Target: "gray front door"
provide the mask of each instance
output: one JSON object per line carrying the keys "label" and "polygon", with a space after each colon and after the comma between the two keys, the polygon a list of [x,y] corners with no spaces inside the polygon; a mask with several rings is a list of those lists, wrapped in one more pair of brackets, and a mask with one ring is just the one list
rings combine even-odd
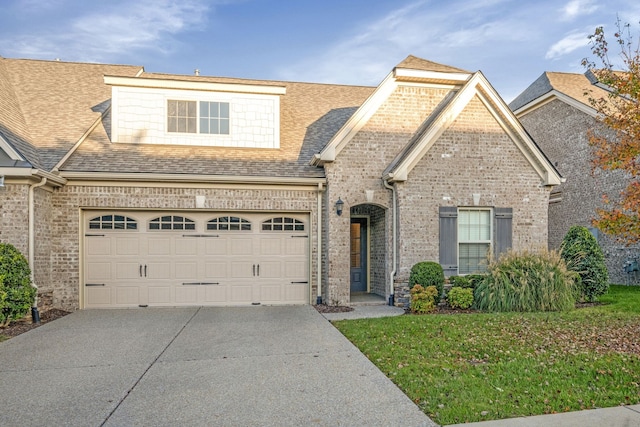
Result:
{"label": "gray front door", "polygon": [[350,241],[350,288],[351,292],[367,292],[367,218],[351,218]]}

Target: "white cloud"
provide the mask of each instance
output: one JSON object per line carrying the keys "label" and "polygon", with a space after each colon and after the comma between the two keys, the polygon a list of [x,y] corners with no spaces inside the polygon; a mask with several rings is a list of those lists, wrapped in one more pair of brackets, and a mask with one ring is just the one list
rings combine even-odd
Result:
{"label": "white cloud", "polygon": [[57,26],[48,26],[37,32],[0,41],[11,55],[51,59],[58,56],[65,60],[109,62],[114,55],[123,53],[131,55],[136,50],[143,49],[167,52],[172,44],[172,37],[183,31],[196,29],[203,24],[208,7],[205,3],[195,0],[146,0],[133,3],[110,2],[100,10],[91,14],[76,16],[65,22],[59,22]]}
{"label": "white cloud", "polygon": [[595,4],[595,0],[570,0],[561,10],[562,14],[560,18],[562,20],[568,21],[582,15],[588,15],[593,13],[598,10],[599,6]]}
{"label": "white cloud", "polygon": [[545,55],[545,59],[552,60],[557,59],[579,49],[585,48],[588,44],[588,32],[573,32],[552,45],[547,51]]}

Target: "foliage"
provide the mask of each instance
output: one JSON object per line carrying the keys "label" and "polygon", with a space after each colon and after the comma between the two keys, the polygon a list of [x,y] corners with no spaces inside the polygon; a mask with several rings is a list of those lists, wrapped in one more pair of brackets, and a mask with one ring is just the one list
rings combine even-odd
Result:
{"label": "foliage", "polygon": [[451,276],[448,278],[449,282],[452,286],[453,287],[468,288],[472,288],[473,284],[468,276]]}
{"label": "foliage", "polygon": [[604,194],[605,209],[599,209],[593,224],[605,233],[613,236],[629,244],[640,241],[640,164],[637,160],[640,153],[640,104],[636,101],[640,100],[640,46],[633,43],[629,24],[622,24],[619,19],[614,37],[620,51],[619,57],[622,62],[622,70],[616,70],[617,65],[609,57],[609,48],[603,27],[597,27],[590,37],[591,50],[598,64],[586,58],[582,62],[583,66],[591,70],[598,80],[610,89],[607,98],[594,96],[593,91],[587,92],[590,103],[597,112],[600,121],[615,133],[615,137],[611,137],[601,130],[591,129],[588,134],[590,144],[593,150],[593,161],[594,171],[620,171],[629,178],[627,186],[616,200],[610,200],[609,195]]}
{"label": "foliage", "polygon": [[445,278],[444,277],[444,273],[442,267],[438,263],[430,261],[416,263],[411,269],[409,279],[409,285],[412,289],[414,285],[419,284],[424,287],[435,286],[438,291],[438,295],[441,295],[443,291]]}
{"label": "foliage", "polygon": [[34,301],[36,290],[31,286],[30,271],[27,260],[12,244],[0,243],[0,326],[4,326],[8,325],[10,321],[24,317],[28,312]]}
{"label": "foliage", "polygon": [[424,314],[433,311],[436,306],[436,299],[439,295],[436,287],[432,285],[426,287],[416,284],[410,289],[411,297],[410,307],[412,312],[419,314]]}
{"label": "foliage", "polygon": [[527,313],[483,313],[458,315],[404,316],[375,319],[347,320],[333,323],[350,340],[415,403],[437,423],[442,425],[546,414],[640,403],[637,374],[640,370],[640,287],[612,285],[609,293],[600,299],[606,303],[567,312]]}
{"label": "foliage", "polygon": [[519,311],[523,312],[546,311],[566,311],[575,307],[577,273],[569,270],[558,253],[554,251],[540,250],[535,252],[529,251],[518,252],[511,250],[502,255],[498,260],[494,260],[489,264],[486,277],[476,285],[474,295],[477,308],[484,311],[499,312]]}
{"label": "foliage", "polygon": [[450,306],[455,309],[467,309],[471,307],[473,303],[474,296],[473,295],[473,289],[469,288],[458,287],[454,287],[449,290],[447,295],[447,299]]}
{"label": "foliage", "polygon": [[592,301],[596,300],[598,296],[605,294],[609,288],[608,273],[603,253],[595,238],[587,228],[582,226],[572,226],[564,237],[561,248],[561,255],[567,266],[570,270],[577,272],[580,278],[578,287],[581,295],[581,300]]}

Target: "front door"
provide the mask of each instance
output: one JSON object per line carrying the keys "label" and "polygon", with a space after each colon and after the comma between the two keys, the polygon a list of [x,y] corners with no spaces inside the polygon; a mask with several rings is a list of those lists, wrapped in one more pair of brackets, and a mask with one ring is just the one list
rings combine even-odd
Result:
{"label": "front door", "polygon": [[367,219],[365,218],[351,218],[350,241],[350,288],[351,292],[367,292]]}

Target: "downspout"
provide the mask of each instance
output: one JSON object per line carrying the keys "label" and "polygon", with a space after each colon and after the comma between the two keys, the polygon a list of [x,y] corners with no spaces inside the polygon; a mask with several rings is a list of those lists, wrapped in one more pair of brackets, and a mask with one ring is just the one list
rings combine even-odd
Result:
{"label": "downspout", "polygon": [[393,218],[392,225],[393,245],[392,249],[393,253],[393,263],[392,270],[389,275],[389,288],[390,292],[389,299],[389,305],[395,305],[394,298],[394,278],[396,274],[397,270],[397,201],[397,197],[395,183],[391,186],[384,178],[382,181],[384,186],[392,192],[392,204]]}
{"label": "downspout", "polygon": [[47,181],[47,177],[43,177],[39,183],[34,184],[29,187],[28,196],[28,231],[29,235],[28,237],[29,241],[28,246],[28,260],[31,272],[31,285],[36,291],[36,295],[31,310],[33,323],[40,323],[40,318],[37,305],[38,301],[38,287],[35,282],[35,217],[34,194],[35,188],[41,187],[45,185]]}
{"label": "downspout", "polygon": [[317,289],[316,304],[322,304],[322,263],[321,265],[322,257],[322,230],[323,226],[322,217],[322,205],[323,183],[318,183],[317,202],[317,271]]}

